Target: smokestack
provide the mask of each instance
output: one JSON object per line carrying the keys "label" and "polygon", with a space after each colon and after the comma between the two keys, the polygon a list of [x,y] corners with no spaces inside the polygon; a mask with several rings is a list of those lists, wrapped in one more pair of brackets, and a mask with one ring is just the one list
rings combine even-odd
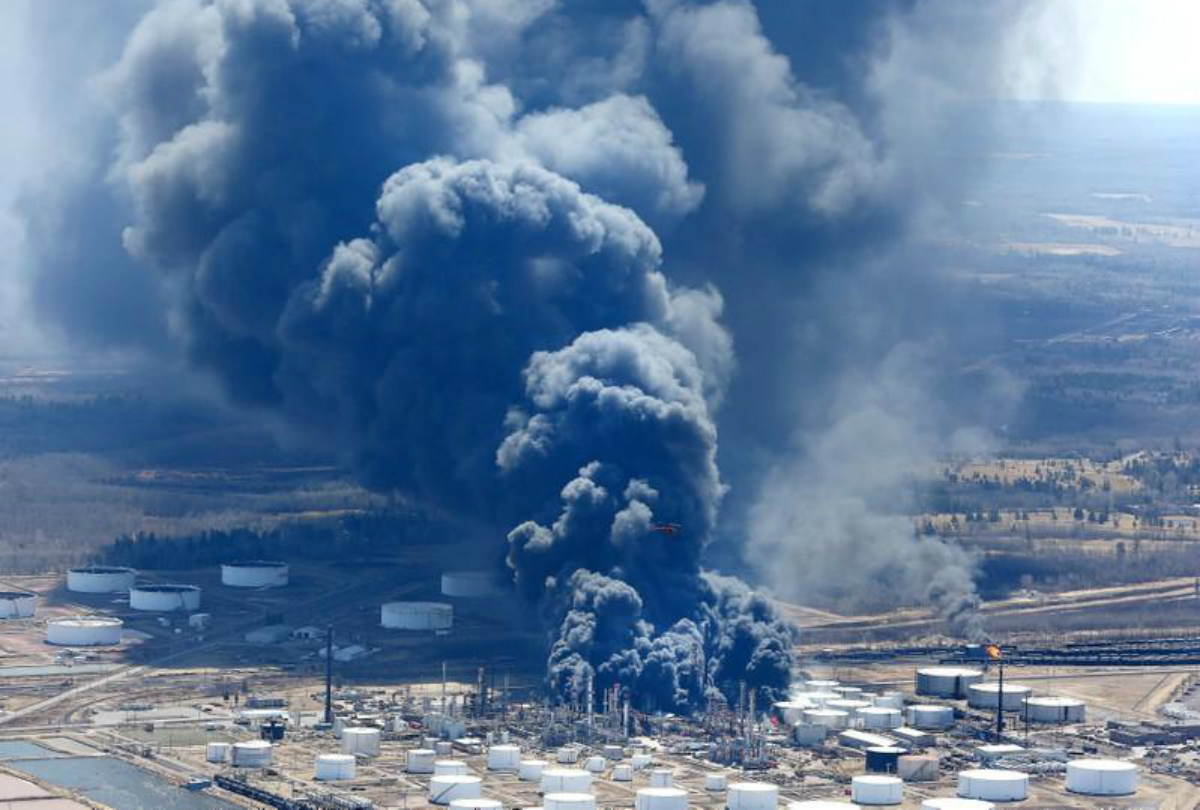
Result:
{"label": "smokestack", "polygon": [[332,727],[333,723],[332,684],[333,640],[334,632],[333,627],[330,623],[327,627],[325,673],[325,703],[324,722]]}

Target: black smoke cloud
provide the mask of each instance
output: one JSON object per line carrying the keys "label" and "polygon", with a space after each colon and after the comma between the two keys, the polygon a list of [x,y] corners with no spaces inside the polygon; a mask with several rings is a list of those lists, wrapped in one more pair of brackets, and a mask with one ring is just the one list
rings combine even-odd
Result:
{"label": "black smoke cloud", "polygon": [[[844,534],[772,511],[772,493],[809,485],[814,441],[781,442],[828,405],[842,368],[858,369],[895,336],[881,325],[850,341],[838,297],[813,297],[814,290],[861,291],[862,266],[905,231],[912,210],[937,208],[942,188],[915,147],[930,132],[904,110],[942,104],[928,67],[910,55],[963,29],[1000,42],[1008,18],[989,10],[965,23],[924,3],[796,4],[790,13],[740,0],[578,0],[173,0],[151,9],[128,35],[121,58],[87,85],[108,105],[98,167],[65,183],[67,204],[36,194],[29,207],[65,211],[94,192],[110,203],[80,231],[123,246],[85,269],[92,288],[112,288],[132,313],[97,313],[87,300],[55,293],[80,266],[55,259],[49,230],[35,248],[33,285],[45,311],[70,331],[81,309],[82,340],[177,347],[238,401],[280,415],[311,442],[345,454],[367,482],[483,516],[505,534],[508,564],[518,590],[537,603],[551,632],[549,680],[567,692],[588,676],[629,685],[643,705],[684,710],[741,679],[770,690],[787,686],[792,638],[763,597],[703,569],[711,551],[735,560],[742,543],[709,543],[753,529],[759,553],[767,533],[776,582],[833,583],[846,556],[795,554],[811,547],[851,548]],[[970,561],[951,548],[904,572],[920,577],[951,568],[926,595],[948,605],[971,604]],[[721,527],[728,487],[717,466],[718,426],[734,440],[735,520]],[[652,531],[663,521],[684,524],[674,536]],[[885,305],[854,313],[874,325]]]}

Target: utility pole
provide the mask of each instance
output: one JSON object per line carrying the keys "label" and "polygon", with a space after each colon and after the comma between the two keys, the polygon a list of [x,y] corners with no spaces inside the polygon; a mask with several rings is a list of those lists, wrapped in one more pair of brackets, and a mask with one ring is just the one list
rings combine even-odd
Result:
{"label": "utility pole", "polygon": [[997,705],[996,724],[996,737],[998,743],[1001,739],[1004,728],[1003,711],[1004,705],[1004,662],[1002,656],[999,659],[999,688]]}

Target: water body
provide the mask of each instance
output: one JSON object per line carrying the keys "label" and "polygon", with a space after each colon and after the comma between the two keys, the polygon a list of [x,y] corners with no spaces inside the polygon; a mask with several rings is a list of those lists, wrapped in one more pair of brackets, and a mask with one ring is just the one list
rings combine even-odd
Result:
{"label": "water body", "polygon": [[45,759],[62,757],[67,755],[25,740],[0,740],[0,761],[8,761],[24,759]]}
{"label": "water body", "polygon": [[243,810],[234,804],[177,786],[159,776],[125,761],[109,757],[80,757],[58,756],[49,758],[24,760],[10,763],[10,767],[57,786],[76,790],[87,797],[117,810]]}

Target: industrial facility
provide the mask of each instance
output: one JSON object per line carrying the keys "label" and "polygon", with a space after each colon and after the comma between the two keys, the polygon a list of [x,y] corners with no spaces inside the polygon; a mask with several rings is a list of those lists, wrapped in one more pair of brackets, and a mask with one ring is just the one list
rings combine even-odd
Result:
{"label": "industrial facility", "polygon": [[[30,578],[0,595],[5,648],[16,651],[30,674],[11,680],[10,695],[28,688],[33,698],[8,702],[0,719],[0,779],[37,779],[45,762],[79,756],[81,766],[128,765],[163,790],[204,792],[221,807],[498,810],[547,807],[562,810],[822,810],[875,807],[921,810],[992,810],[1012,804],[1037,808],[1143,807],[1180,808],[1200,780],[1200,720],[1185,708],[1200,684],[1188,673],[1149,676],[1146,696],[1125,705],[1114,697],[1141,674],[1098,678],[1095,670],[1043,666],[1046,650],[1006,646],[1001,662],[984,659],[970,646],[797,648],[798,667],[788,694],[770,696],[743,685],[736,701],[714,700],[692,717],[639,709],[633,686],[581,682],[576,700],[556,699],[542,688],[536,658],[505,654],[520,642],[519,623],[504,625],[511,598],[480,572],[428,571],[423,583],[379,578],[361,586],[357,573],[307,567],[296,578],[288,561],[239,560],[208,569],[160,574],[94,566],[71,569],[61,581]],[[349,587],[377,597],[373,605],[343,598]],[[38,789],[60,790],[54,779]]]}

